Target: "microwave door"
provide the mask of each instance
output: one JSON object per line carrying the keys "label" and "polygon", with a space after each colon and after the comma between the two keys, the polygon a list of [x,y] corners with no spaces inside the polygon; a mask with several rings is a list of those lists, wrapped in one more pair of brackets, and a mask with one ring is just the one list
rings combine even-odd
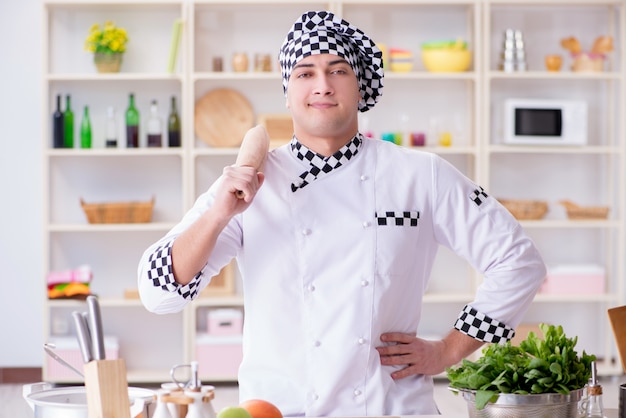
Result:
{"label": "microwave door", "polygon": [[515,135],[519,137],[527,137],[528,140],[538,139],[539,140],[552,139],[557,140],[562,138],[563,122],[563,116],[560,109],[538,108],[517,108],[515,111],[515,128],[514,126]]}

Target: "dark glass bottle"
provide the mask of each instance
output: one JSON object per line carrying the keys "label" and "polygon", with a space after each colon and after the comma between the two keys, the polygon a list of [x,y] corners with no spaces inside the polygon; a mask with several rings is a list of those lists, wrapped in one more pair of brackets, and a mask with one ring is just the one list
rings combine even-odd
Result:
{"label": "dark glass bottle", "polygon": [[171,109],[170,113],[168,117],[168,139],[169,147],[181,147],[180,136],[181,135],[180,128],[180,121],[177,110],[176,104],[176,100],[175,96],[172,96],[171,101]]}
{"label": "dark glass bottle", "polygon": [[135,148],[139,147],[139,122],[140,116],[138,111],[135,106],[135,98],[133,92],[129,96],[129,105],[126,111],[125,117],[126,121],[126,125],[127,147],[131,148]]}
{"label": "dark glass bottle", "polygon": [[64,144],[64,121],[63,114],[61,111],[61,95],[57,95],[56,100],[56,109],[53,115],[53,148],[63,148]]}
{"label": "dark glass bottle", "polygon": [[85,105],[81,125],[80,137],[81,141],[81,148],[91,148],[92,142],[92,133],[90,120],[89,115],[89,107]]}
{"label": "dark glass bottle", "polygon": [[161,119],[159,118],[158,111],[157,100],[152,100],[150,108],[150,117],[148,121],[147,134],[147,147],[162,147],[162,128]]}
{"label": "dark glass bottle", "polygon": [[66,97],[66,103],[65,110],[63,114],[64,122],[64,148],[74,148],[74,114],[71,108],[71,102],[69,93]]}

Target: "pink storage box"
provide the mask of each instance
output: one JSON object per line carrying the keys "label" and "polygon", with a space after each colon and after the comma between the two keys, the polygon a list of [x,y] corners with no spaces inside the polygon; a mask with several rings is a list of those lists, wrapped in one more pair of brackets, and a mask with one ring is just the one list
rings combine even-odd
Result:
{"label": "pink storage box", "polygon": [[[82,372],[84,367],[83,359],[79,348],[77,339],[74,337],[54,337],[48,341],[57,347],[53,350],[56,354],[78,370]],[[51,381],[63,380],[76,381],[82,380],[78,375],[46,354],[45,360],[47,373],[46,380]],[[105,336],[105,355],[107,359],[118,359],[119,353],[119,346],[117,337]]]}
{"label": "pink storage box", "polygon": [[243,314],[241,310],[237,309],[224,308],[222,309],[209,309],[207,316],[207,330],[208,334],[217,336],[224,335],[239,335],[242,333],[243,323]]}
{"label": "pink storage box", "polygon": [[546,278],[540,290],[541,293],[552,294],[566,294],[570,295],[575,294],[601,294],[605,293],[605,272],[603,267],[595,265],[565,265],[549,268]]}
{"label": "pink storage box", "polygon": [[224,378],[231,379],[237,377],[239,366],[242,360],[243,355],[242,346],[242,335],[236,335],[212,336],[214,335],[198,334],[196,341],[196,359],[198,362],[199,374],[202,376],[210,376],[213,378]]}

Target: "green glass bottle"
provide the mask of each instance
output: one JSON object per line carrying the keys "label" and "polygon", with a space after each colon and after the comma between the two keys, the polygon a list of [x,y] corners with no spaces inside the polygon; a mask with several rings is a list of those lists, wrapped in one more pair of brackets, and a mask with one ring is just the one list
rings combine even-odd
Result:
{"label": "green glass bottle", "polygon": [[168,139],[169,147],[181,147],[180,136],[180,121],[177,110],[176,103],[176,97],[172,95],[171,102],[171,110],[168,119]]}
{"label": "green glass bottle", "polygon": [[126,111],[125,117],[126,121],[127,148],[135,148],[139,147],[139,122],[140,116],[138,111],[135,106],[135,100],[134,95],[132,92],[129,96],[129,105]]}
{"label": "green glass bottle", "polygon": [[64,148],[74,148],[74,114],[71,108],[71,102],[69,93],[66,97],[66,105],[65,110],[63,114],[64,120]]}
{"label": "green glass bottle", "polygon": [[85,105],[81,125],[80,137],[81,141],[81,148],[91,148],[92,142],[92,136],[91,125],[89,117],[89,107]]}

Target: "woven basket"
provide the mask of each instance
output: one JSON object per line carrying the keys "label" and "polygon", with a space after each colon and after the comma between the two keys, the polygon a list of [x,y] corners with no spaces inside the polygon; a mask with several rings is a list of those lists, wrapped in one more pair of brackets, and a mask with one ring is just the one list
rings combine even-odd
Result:
{"label": "woven basket", "polygon": [[568,219],[577,220],[600,219],[607,219],[608,217],[609,207],[586,207],[580,206],[570,201],[565,200],[558,202],[565,207],[567,213]]}
{"label": "woven basket", "polygon": [[546,201],[528,200],[498,199],[500,203],[508,209],[517,220],[538,220],[543,218],[548,210],[548,205]]}
{"label": "woven basket", "polygon": [[145,202],[123,202],[101,203],[95,203],[89,204],[84,202],[81,197],[80,203],[87,217],[88,222],[92,224],[138,223],[147,223],[151,221],[154,202],[154,197],[151,201]]}

